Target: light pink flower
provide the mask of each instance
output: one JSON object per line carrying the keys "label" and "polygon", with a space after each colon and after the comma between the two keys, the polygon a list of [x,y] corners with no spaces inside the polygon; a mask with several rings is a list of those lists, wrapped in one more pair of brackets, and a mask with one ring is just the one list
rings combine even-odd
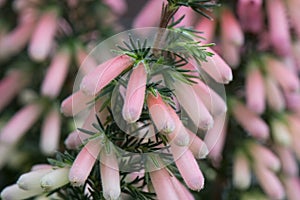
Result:
{"label": "light pink flower", "polygon": [[171,200],[169,199],[175,200],[179,200],[179,197],[178,197],[175,189],[172,183],[170,175],[166,169],[165,168],[161,168],[154,171],[152,171],[149,173],[151,181],[158,199],[159,200]]}
{"label": "light pink flower", "polygon": [[300,195],[300,182],[299,177],[295,176],[293,177],[285,177],[283,181],[285,186],[286,194],[288,200],[298,200]]}
{"label": "light pink flower", "polygon": [[152,1],[147,1],[146,5],[143,8],[138,14],[134,21],[132,26],[135,28],[150,27],[158,27],[162,9],[162,3],[167,1],[163,0],[150,0]]}
{"label": "light pink flower", "polygon": [[53,42],[57,26],[57,22],[58,14],[57,10],[53,9],[51,9],[42,14],[33,33],[29,46],[29,54],[33,60],[41,61],[44,60],[48,55],[53,44]]}
{"label": "light pink flower", "polygon": [[283,199],[285,195],[285,192],[283,186],[280,181],[278,177],[271,171],[266,168],[260,166],[256,166],[254,169],[255,175],[256,173],[256,178],[257,178],[260,185],[266,194],[272,199]]}
{"label": "light pink flower", "polygon": [[1,131],[0,136],[0,141],[1,141],[8,144],[13,145],[19,141],[20,139],[28,130],[38,119],[42,111],[42,107],[40,104],[34,103],[30,104],[23,108],[14,115],[3,128]]}
{"label": "light pink flower", "polygon": [[279,171],[280,167],[281,169],[281,164],[279,159],[278,158],[272,151],[265,147],[257,143],[252,142],[252,143],[249,144],[248,149],[248,150],[253,158],[254,158],[254,161],[255,165],[260,166],[260,168],[268,168],[274,171]]}
{"label": "light pink flower", "polygon": [[201,37],[205,38],[205,40],[200,41],[204,44],[208,44],[212,42],[215,35],[216,22],[215,20],[211,20],[204,17],[195,25],[195,30],[197,30],[203,32],[202,34],[201,32]]}
{"label": "light pink flower", "polygon": [[230,43],[224,42],[221,46],[222,50],[221,54],[224,59],[232,69],[236,69],[240,63],[240,57],[241,59],[240,51],[240,47]]}
{"label": "light pink flower", "polygon": [[292,144],[291,144],[294,151],[297,156],[298,159],[300,159],[300,132],[299,134],[300,126],[300,118],[298,116],[292,115],[288,115],[287,120],[289,127],[289,128],[291,135]]}
{"label": "light pink flower", "polygon": [[190,150],[193,154],[195,158],[200,159],[206,158],[206,157],[209,152],[209,151],[206,145],[203,141],[202,139],[201,139],[195,134],[188,129],[186,129],[187,133],[188,133],[190,138],[189,141],[190,141],[188,146]]}
{"label": "light pink flower", "polygon": [[265,78],[265,85],[266,99],[269,107],[274,110],[280,112],[278,111],[282,111],[285,107],[285,100],[283,95],[278,85],[275,80],[271,77],[270,78],[269,76]]}
{"label": "light pink flower", "polygon": [[213,124],[213,119],[212,117],[205,106],[202,101],[194,91],[192,86],[187,84],[180,81],[175,81],[170,84],[172,84],[172,88],[176,97],[176,98],[180,104],[187,113],[195,125],[202,129],[206,130],[211,128]]}
{"label": "light pink flower", "polygon": [[173,186],[175,189],[179,199],[189,200],[193,200],[195,199],[189,190],[174,176],[170,176],[170,179],[173,184]]}
{"label": "light pink flower", "polygon": [[59,94],[60,92],[67,75],[70,61],[70,53],[68,49],[63,49],[58,51],[52,60],[50,65],[48,69],[44,80],[41,87],[41,92],[42,94],[51,98],[56,98]]}
{"label": "light pink flower", "polygon": [[65,167],[63,168],[58,168],[51,171],[41,178],[40,183],[41,186],[45,192],[48,192],[54,190],[63,186],[69,183],[68,175],[70,170],[70,168],[69,167]]}
{"label": "light pink flower", "polygon": [[11,70],[0,82],[0,93],[6,95],[2,95],[2,96],[0,99],[0,111],[6,106],[10,103],[10,102],[19,92],[22,89],[26,86],[29,80],[29,78],[26,73],[20,70]]}
{"label": "light pink flower", "polygon": [[213,78],[216,82],[221,83],[225,83],[225,84],[229,83],[232,79],[233,77],[231,69],[219,55],[215,52],[212,49],[208,48],[208,52],[210,52],[214,54],[212,57],[207,57],[207,62],[203,62],[200,64],[202,64],[200,68],[202,69]]}
{"label": "light pink flower", "polygon": [[247,108],[246,106],[236,100],[232,105],[232,113],[239,124],[251,135],[256,138],[264,140],[268,138],[269,136],[269,129],[267,124],[258,116],[252,111]]}
{"label": "light pink flower", "polygon": [[121,193],[120,180],[118,161],[115,153],[111,145],[109,153],[108,150],[104,148],[101,152],[100,159],[100,166],[101,180],[103,192],[103,195],[105,199],[118,199]]}
{"label": "light pink flower", "polygon": [[168,133],[170,133],[175,130],[176,126],[174,119],[172,118],[170,113],[169,112],[168,106],[164,103],[161,97],[157,91],[156,96],[152,95],[154,94],[149,93],[147,99],[147,103],[150,115],[153,122],[156,128],[159,132]]}
{"label": "light pink flower", "polygon": [[184,15],[184,17],[179,24],[175,25],[178,27],[183,27],[181,26],[190,27],[194,25],[195,18],[195,16],[196,18],[195,13],[190,7],[186,7],[182,6],[183,7],[180,7],[176,13],[175,12],[174,19],[177,20]]}
{"label": "light pink flower", "polygon": [[271,119],[271,127],[272,135],[276,143],[277,143],[284,146],[290,146],[292,142],[292,139],[290,131],[287,123],[278,119]]}
{"label": "light pink flower", "polygon": [[286,67],[282,61],[278,60],[275,58],[270,57],[266,57],[264,61],[265,61],[265,65],[267,69],[268,74],[274,78],[280,85],[283,89],[284,91],[289,92],[294,92],[299,91],[300,87],[299,79],[298,78],[296,74],[295,74]]}
{"label": "light pink flower", "polygon": [[74,116],[81,112],[83,110],[87,108],[89,104],[94,98],[93,96],[89,96],[84,94],[83,92],[79,90],[68,97],[62,102],[61,107],[61,112],[66,116]]}
{"label": "light pink flower", "polygon": [[83,77],[82,81],[80,85],[80,89],[86,94],[91,95],[95,95],[115,78],[120,74],[126,69],[131,66],[134,62],[129,56],[125,55],[120,55],[105,62],[99,65],[93,70]]}
{"label": "light pink flower", "polygon": [[291,150],[287,148],[280,146],[276,146],[275,150],[277,153],[282,164],[282,171],[288,176],[292,177],[292,176],[296,177],[297,176],[299,171],[297,161]]}
{"label": "light pink flower", "polygon": [[89,141],[88,142],[81,150],[74,161],[71,167],[69,174],[69,180],[73,186],[81,186],[84,184],[88,177],[97,159],[99,154],[102,147],[101,138],[99,138],[99,137]]}
{"label": "light pink flower", "polygon": [[61,124],[61,120],[59,110],[58,112],[57,108],[52,108],[46,116],[42,125],[42,131],[40,145],[43,152],[44,153],[48,155],[51,155],[55,153],[58,149],[60,134]]}
{"label": "light pink flower", "polygon": [[109,6],[112,10],[115,13],[119,15],[123,15],[126,12],[127,8],[127,4],[125,0],[104,0],[103,2]]}
{"label": "light pink flower", "polygon": [[204,185],[204,178],[202,173],[191,151],[185,147],[180,147],[175,144],[171,145],[171,151],[175,161],[175,163],[184,181],[190,189],[198,191],[202,189]]}
{"label": "light pink flower", "polygon": [[241,189],[248,189],[251,183],[251,176],[250,165],[249,161],[244,153],[240,152],[237,152],[234,158],[233,165],[233,183],[235,187]]}
{"label": "light pink flower", "polygon": [[144,103],[146,86],[147,80],[147,73],[145,68],[144,63],[141,62],[136,68],[134,68],[129,78],[123,107],[122,112],[123,117],[128,123],[132,123],[137,121],[139,119],[142,112],[143,107]]}
{"label": "light pink flower", "polygon": [[17,183],[20,188],[20,189],[27,190],[40,190],[41,194],[43,192],[42,188],[40,184],[40,179],[48,173],[52,171],[52,168],[47,168],[49,169],[41,169],[33,171],[28,172],[21,175],[18,180]]}
{"label": "light pink flower", "polygon": [[265,109],[265,93],[264,82],[263,77],[260,71],[257,67],[250,64],[250,68],[247,74],[246,79],[245,88],[246,92],[246,96],[247,106],[248,108],[256,113],[261,114]]}
{"label": "light pink flower", "polygon": [[267,12],[269,28],[269,32],[271,41],[276,53],[285,56],[291,53],[291,40],[290,36],[288,20],[286,14],[285,5],[284,7],[284,2],[280,0],[267,0],[266,3]]}
{"label": "light pink flower", "polygon": [[237,7],[237,13],[242,27],[245,31],[253,33],[259,33],[262,31],[263,27],[263,16],[262,7],[263,1],[261,0],[238,0]]}
{"label": "light pink flower", "polygon": [[18,185],[17,184],[13,184],[13,185],[8,186],[3,189],[1,193],[1,198],[4,200],[20,199],[24,199],[36,196],[36,195],[41,194],[41,191],[39,190],[26,190],[20,189]]}

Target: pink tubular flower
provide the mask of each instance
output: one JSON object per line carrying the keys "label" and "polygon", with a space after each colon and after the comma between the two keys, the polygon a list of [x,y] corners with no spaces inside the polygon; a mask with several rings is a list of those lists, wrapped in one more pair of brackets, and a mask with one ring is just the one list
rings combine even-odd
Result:
{"label": "pink tubular flower", "polygon": [[104,3],[108,5],[112,10],[115,13],[119,15],[123,15],[126,12],[127,8],[127,4],[125,0],[104,0]]}
{"label": "pink tubular flower", "polygon": [[158,169],[149,173],[151,181],[158,199],[159,200],[168,200],[170,199],[175,200],[179,200],[179,197],[178,197],[175,189],[172,183],[170,175],[166,169],[164,168],[160,169]]}
{"label": "pink tubular flower", "polygon": [[288,124],[283,121],[276,119],[272,119],[271,122],[271,128],[273,137],[275,141],[276,142],[281,145],[286,146],[290,146],[292,142],[292,137],[288,127]]}
{"label": "pink tubular flower", "polygon": [[284,6],[284,2],[280,0],[267,0],[266,3],[267,13],[269,25],[270,37],[272,44],[277,54],[285,56],[291,53],[291,40],[289,30],[288,20],[286,14],[285,8]]}
{"label": "pink tubular flower", "polygon": [[299,132],[300,128],[300,118],[297,116],[293,115],[289,115],[287,118],[288,123],[289,125],[289,129],[291,134],[292,140],[292,144],[291,144],[294,151],[297,156],[298,159],[300,159],[300,144],[299,146],[300,140],[300,136]]}
{"label": "pink tubular flower", "polygon": [[65,167],[63,168],[58,168],[51,171],[41,178],[40,183],[41,186],[45,192],[48,192],[54,190],[63,186],[69,183],[68,175],[70,170],[70,168],[69,167]]}
{"label": "pink tubular flower", "polygon": [[288,200],[298,200],[300,195],[300,182],[299,177],[295,176],[293,177],[285,177],[283,181],[285,186],[286,194]]}
{"label": "pink tubular flower", "polygon": [[[147,1],[146,5],[144,7],[139,13],[135,19],[132,26],[135,28],[150,27],[154,27],[159,25],[159,21],[160,19],[162,2],[165,2],[165,0],[150,0],[152,1]],[[150,16],[152,17],[149,17]]]}
{"label": "pink tubular flower", "polygon": [[0,82],[0,93],[3,94],[0,100],[0,113],[2,109],[9,104],[12,99],[17,95],[19,91],[27,85],[28,81],[28,77],[25,73],[20,70],[11,70]]}
{"label": "pink tubular flower", "polygon": [[242,127],[251,135],[256,138],[264,140],[268,138],[269,136],[269,129],[267,124],[258,116],[253,112],[247,108],[241,103],[235,100],[234,101],[232,108],[232,112],[235,118]]}
{"label": "pink tubular flower", "polygon": [[272,199],[283,199],[285,195],[285,192],[283,186],[277,176],[271,171],[261,166],[256,166],[254,170],[257,179],[265,193]]}
{"label": "pink tubular flower", "polygon": [[36,103],[32,104],[28,105],[16,113],[3,128],[0,134],[0,141],[1,141],[8,144],[13,145],[19,141],[19,140],[28,130],[38,119],[42,111],[42,106]]}
{"label": "pink tubular flower", "polygon": [[300,36],[300,22],[299,24],[300,12],[299,14],[298,9],[300,6],[300,2],[297,0],[289,0],[285,1],[287,7],[289,18],[290,16],[290,22],[295,30],[298,36],[299,38]]}
{"label": "pink tubular flower", "polygon": [[51,168],[47,169],[43,169],[32,171],[26,173],[21,175],[18,180],[17,183],[20,188],[20,189],[29,190],[40,190],[42,193],[42,189],[40,183],[40,179],[52,170]]}
{"label": "pink tubular flower", "polygon": [[171,149],[175,162],[176,165],[184,181],[189,188],[193,190],[198,191],[202,189],[204,185],[204,178],[202,173],[191,151],[185,147],[180,147],[175,144],[173,144],[172,146],[171,144]]}
{"label": "pink tubular flower", "polygon": [[47,73],[41,87],[41,93],[46,96],[53,98],[57,97],[62,87],[64,82],[67,75],[70,59],[70,54],[69,50],[65,49],[63,49],[58,52],[54,57],[47,71]]}
{"label": "pink tubular flower", "polygon": [[112,199],[118,199],[121,193],[120,180],[119,168],[117,158],[115,153],[112,147],[110,147],[110,152],[109,152],[104,148],[101,152],[100,159],[100,165],[101,181],[103,190],[103,194],[104,198],[109,200]]}
{"label": "pink tubular flower", "polygon": [[259,69],[255,67],[253,69],[251,65],[250,64],[250,68],[247,74],[245,86],[246,94],[247,107],[256,113],[261,114],[265,109],[265,98],[264,81],[261,73]]}
{"label": "pink tubular flower", "polygon": [[29,46],[29,54],[33,60],[41,61],[46,58],[50,51],[56,30],[58,14],[57,10],[53,9],[51,9],[42,14],[42,15],[32,36]]}
{"label": "pink tubular flower", "polygon": [[150,115],[153,122],[156,128],[159,132],[168,133],[170,133],[175,130],[175,127],[176,125],[174,120],[169,112],[168,106],[164,103],[158,92],[155,97],[153,94],[149,93],[147,99],[147,103],[149,110]]}
{"label": "pink tubular flower", "polygon": [[194,11],[191,8],[187,7],[183,7],[183,6],[179,8],[177,12],[176,12],[174,16],[175,20],[177,20],[184,15],[184,17],[179,24],[175,25],[178,27],[183,27],[181,26],[190,27],[194,25],[195,15]]}
{"label": "pink tubular flower", "polygon": [[69,180],[73,186],[80,186],[84,184],[88,177],[97,159],[99,154],[102,147],[101,140],[99,137],[92,140],[88,141],[88,143],[82,148],[80,152],[77,156],[71,167],[69,174]]}
{"label": "pink tubular flower", "polygon": [[292,176],[296,177],[297,176],[299,171],[297,161],[291,150],[287,148],[281,146],[277,146],[275,150],[277,153],[282,164],[282,171],[288,176],[292,177]]}
{"label": "pink tubular flower", "polygon": [[84,76],[80,85],[80,89],[86,94],[91,95],[95,95],[115,78],[123,71],[132,65],[133,65],[134,62],[129,56],[125,55],[120,55],[105,62],[99,65],[93,70],[91,72]]}
{"label": "pink tubular flower", "polygon": [[248,32],[255,33],[259,33],[262,31],[263,27],[263,18],[262,5],[263,1],[261,0],[238,0],[237,7],[237,13],[243,29],[244,30]]}
{"label": "pink tubular flower", "polygon": [[260,165],[260,167],[264,168],[268,168],[272,170],[273,171],[277,171],[279,170],[281,166],[280,161],[278,158],[272,151],[265,147],[259,144],[255,143],[250,143],[249,147],[248,149],[251,155],[254,159],[256,165]]}
{"label": "pink tubular flower", "polygon": [[188,133],[190,138],[189,141],[190,141],[188,146],[190,150],[193,154],[196,159],[201,159],[206,158],[206,157],[209,152],[209,151],[206,145],[203,141],[202,139],[201,139],[196,135],[190,131],[191,130],[186,129],[187,133]]}
{"label": "pink tubular flower", "polygon": [[231,69],[219,55],[215,52],[212,49],[208,48],[208,52],[210,52],[214,54],[213,57],[207,57],[207,62],[203,62],[201,63],[202,65],[200,68],[202,69],[213,78],[216,82],[221,83],[225,83],[225,84],[229,83],[232,79],[233,77]]}
{"label": "pink tubular flower", "polygon": [[222,9],[221,18],[221,35],[222,43],[229,43],[231,44],[239,47],[239,46],[243,45],[244,41],[244,36],[238,21],[237,20],[232,12],[232,11],[227,8],[223,8],[225,9]]}
{"label": "pink tubular flower", "polygon": [[88,103],[92,101],[94,97],[92,96],[85,95],[82,91],[79,90],[68,97],[62,102],[61,107],[61,112],[66,116],[74,116],[83,110],[87,108],[88,104]]}
{"label": "pink tubular flower", "polygon": [[123,117],[128,123],[132,123],[137,121],[141,115],[144,103],[146,86],[147,78],[147,73],[145,68],[144,63],[141,62],[136,68],[134,68],[130,76],[127,87],[122,113]]}
{"label": "pink tubular flower", "polygon": [[285,100],[281,91],[275,80],[271,77],[266,77],[265,80],[265,85],[266,99],[269,107],[274,110],[280,112],[278,111],[282,111],[285,107]]}
{"label": "pink tubular flower", "polygon": [[[180,81],[175,81],[171,83],[174,90],[174,93],[181,106],[182,106],[189,116],[195,125],[202,129],[206,130],[211,128],[213,124],[213,119],[212,117],[205,106],[202,101],[194,91],[192,86],[187,84]],[[189,98],[186,97],[188,96]]]}
{"label": "pink tubular flower", "polygon": [[24,199],[28,198],[33,197],[41,193],[41,191],[39,190],[26,190],[20,189],[18,185],[17,184],[13,184],[13,185],[8,186],[2,190],[1,194],[1,198],[4,200],[20,199]]}
{"label": "pink tubular flower", "polygon": [[56,150],[58,150],[61,123],[60,114],[57,108],[52,108],[46,116],[42,125],[42,130],[41,141],[40,145],[43,152],[44,153],[48,155],[50,155],[54,154]]}
{"label": "pink tubular flower", "polygon": [[203,44],[207,44],[212,42],[214,37],[216,25],[216,21],[215,20],[211,20],[204,17],[195,25],[195,29],[204,33],[201,34],[201,36],[206,39],[201,41]]}
{"label": "pink tubular flower", "polygon": [[294,92],[299,91],[300,87],[299,79],[298,78],[296,74],[295,74],[286,67],[283,62],[271,57],[266,57],[265,60],[265,64],[267,68],[268,73],[278,82],[285,92]]}
{"label": "pink tubular flower", "polygon": [[236,188],[242,189],[246,189],[250,186],[251,182],[251,177],[250,164],[244,153],[240,152],[238,152],[235,156],[233,164],[233,183]]}
{"label": "pink tubular flower", "polygon": [[173,184],[173,186],[175,189],[179,199],[189,200],[193,200],[195,199],[189,190],[174,176],[170,176],[170,179]]}

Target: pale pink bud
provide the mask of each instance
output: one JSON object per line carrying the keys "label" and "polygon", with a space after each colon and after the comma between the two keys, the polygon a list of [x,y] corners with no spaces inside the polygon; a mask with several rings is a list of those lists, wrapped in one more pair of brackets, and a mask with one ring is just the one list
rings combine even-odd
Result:
{"label": "pale pink bud", "polygon": [[278,111],[282,111],[285,107],[285,101],[282,93],[279,87],[274,79],[270,77],[266,77],[265,80],[265,85],[266,99],[269,107],[274,110],[280,112]]}
{"label": "pale pink bud", "polygon": [[263,77],[260,71],[257,67],[253,66],[250,65],[250,68],[247,74],[246,79],[246,86],[245,84],[246,90],[246,95],[247,107],[256,113],[261,114],[265,109],[265,95],[264,82]]}
{"label": "pale pink bud", "polygon": [[113,148],[111,146],[110,148],[110,152],[107,151],[109,150],[103,149],[101,152],[100,159],[100,166],[101,180],[103,191],[103,195],[105,199],[111,200],[118,199],[121,193],[120,182],[120,178],[118,162],[115,152],[113,152]]}
{"label": "pale pink bud", "polygon": [[174,176],[170,176],[170,178],[171,182],[172,182],[177,194],[179,199],[186,200],[193,200],[195,199],[189,190]]}
{"label": "pale pink bud", "polygon": [[65,49],[63,49],[56,53],[56,54],[52,60],[50,66],[49,66],[44,80],[41,87],[41,94],[52,98],[56,98],[61,90],[62,87],[67,75],[70,61],[70,54],[69,50]]}
{"label": "pale pink bud", "polygon": [[266,3],[267,12],[269,28],[270,33],[269,31],[271,41],[276,53],[280,55],[288,55],[291,51],[291,40],[289,30],[289,26],[284,4],[284,2],[280,0],[267,0]]}
{"label": "pale pink bud", "polygon": [[183,179],[186,184],[190,189],[198,191],[202,189],[204,185],[204,178],[202,173],[191,151],[185,147],[180,147],[174,144],[175,145],[171,145],[171,149],[175,162],[176,165]]}
{"label": "pale pink bud", "polygon": [[281,146],[277,146],[276,149],[275,149],[278,155],[280,160],[281,160],[282,165],[282,169],[285,174],[289,176],[297,176],[299,171],[297,161],[291,150],[287,148]]}
{"label": "pale pink bud", "polygon": [[80,85],[80,89],[85,93],[89,95],[95,95],[120,74],[126,69],[131,66],[134,62],[129,56],[125,55],[120,55],[105,62],[99,65],[93,70],[83,77],[82,81]]}
{"label": "pale pink bud", "polygon": [[215,119],[215,123],[213,127],[206,133],[204,140],[205,144],[206,144],[209,151],[209,155],[208,156],[213,160],[215,165],[219,165],[222,159],[222,152],[224,147],[226,135],[227,133],[227,123],[226,114],[224,114],[217,116]]}
{"label": "pale pink bud", "polygon": [[41,187],[40,182],[41,178],[51,171],[53,170],[50,168],[48,169],[42,169],[34,171],[29,172],[21,175],[18,180],[17,183],[20,188],[26,190],[40,190],[41,194],[43,191]]}
{"label": "pale pink bud", "polygon": [[16,184],[12,185],[11,185],[4,188],[1,193],[1,198],[4,200],[16,200],[27,199],[31,197],[33,197],[42,193],[40,190],[26,190],[20,189],[18,185]]}
{"label": "pale pink bud", "polygon": [[259,33],[262,31],[263,27],[263,18],[262,5],[263,1],[261,0],[238,0],[237,7],[237,12],[242,28],[246,31],[248,31],[254,33]]}
{"label": "pale pink bud", "polygon": [[80,71],[85,75],[97,67],[97,64],[95,60],[90,56],[88,56],[88,55],[82,47],[78,47],[78,48],[76,52],[76,58],[77,66],[80,67]]}
{"label": "pale pink bud", "polygon": [[152,171],[149,173],[151,181],[155,191],[158,200],[171,200],[169,199],[176,200],[180,200],[172,183],[170,175],[166,169],[164,168],[153,171]]}
{"label": "pale pink bud", "polygon": [[254,170],[255,173],[259,183],[265,193],[272,199],[283,199],[285,195],[285,192],[283,187],[280,181],[276,175],[271,171],[261,166],[256,166]]}
{"label": "pale pink bud", "polygon": [[300,128],[300,120],[298,116],[293,115],[289,115],[287,118],[292,139],[292,147],[294,151],[297,156],[298,159],[300,159],[300,136],[299,132]]}
{"label": "pale pink bud", "polygon": [[295,176],[293,177],[285,177],[283,181],[285,186],[286,194],[288,200],[298,200],[300,195],[300,182],[299,177]]}
{"label": "pale pink bud", "polygon": [[29,54],[33,60],[41,61],[45,59],[49,53],[52,45],[53,45],[53,42],[56,30],[57,24],[58,13],[56,9],[51,9],[42,14],[33,33],[29,46]]}
{"label": "pale pink bud", "polygon": [[64,142],[64,145],[65,143],[67,149],[76,149],[81,145],[83,141],[82,138],[86,137],[87,139],[89,136],[89,135],[84,133],[83,132],[81,136],[81,134],[82,133],[77,130],[74,131],[68,135]]}
{"label": "pale pink bud", "polygon": [[84,94],[83,92],[79,90],[68,97],[62,102],[61,107],[61,112],[66,116],[74,116],[83,110],[87,108],[89,104],[94,98],[93,96],[89,96]]}
{"label": "pale pink bud", "polygon": [[299,91],[300,85],[299,80],[296,74],[295,74],[286,67],[282,61],[276,59],[271,57],[267,57],[266,59],[265,57],[265,64],[268,72],[280,85],[283,89],[284,91],[288,92],[292,92]]}
{"label": "pale pink bud", "polygon": [[144,63],[141,62],[136,68],[134,68],[131,74],[128,82],[124,104],[122,112],[123,117],[128,123],[132,123],[137,121],[141,115],[144,103],[146,86],[147,79],[147,75]]}
{"label": "pale pink bud", "polygon": [[160,132],[166,133],[170,133],[175,130],[175,127],[176,125],[174,120],[169,112],[168,106],[164,103],[161,97],[158,92],[155,97],[153,94],[149,93],[147,99],[147,103],[149,110],[150,115],[153,122],[157,130]]}
{"label": "pale pink bud", "polygon": [[233,183],[235,187],[241,189],[245,189],[249,188],[251,181],[251,176],[250,165],[248,160],[244,153],[238,152],[235,156],[233,163]]}
{"label": "pale pink bud", "polygon": [[0,141],[1,141],[8,144],[12,144],[12,145],[18,142],[19,140],[28,130],[38,119],[42,111],[42,109],[41,105],[37,104],[30,104],[23,108],[15,114],[3,128],[0,134]]}
{"label": "pale pink bud", "polygon": [[70,170],[69,175],[69,179],[72,185],[75,186],[81,186],[84,184],[88,177],[98,157],[98,155],[102,147],[101,138],[95,138],[97,139],[90,140],[81,150],[74,161]]}
{"label": "pale pink bud", "polygon": [[203,62],[200,64],[202,64],[200,68],[202,69],[213,78],[216,82],[221,83],[225,83],[225,84],[229,83],[232,79],[233,77],[231,69],[219,55],[215,52],[212,49],[208,48],[208,52],[210,52],[214,54],[212,57],[207,57],[207,62]]}
{"label": "pale pink bud", "polygon": [[175,25],[178,27],[183,27],[181,26],[189,27],[193,26],[194,22],[196,15],[195,17],[195,12],[189,7],[187,7],[181,6],[175,14],[174,16],[175,20],[177,20],[184,15],[184,17],[179,24]]}
{"label": "pale pink bud", "polygon": [[278,158],[272,151],[265,147],[259,144],[255,143],[251,143],[248,149],[252,157],[254,158],[255,162],[256,165],[260,165],[265,168],[266,167],[274,171],[278,171],[280,169],[281,165],[280,161]]}
{"label": "pale pink bud", "polygon": [[150,27],[157,27],[159,24],[161,13],[162,3],[167,1],[163,0],[150,0],[152,1],[147,1],[146,5],[143,8],[139,13],[135,19],[132,26],[135,28]]}
{"label": "pale pink bud", "polygon": [[300,99],[300,93],[296,93],[292,92],[293,93],[285,93],[285,98],[287,106],[287,108],[296,112],[299,110],[300,110],[300,103],[299,105]]}
{"label": "pale pink bud", "polygon": [[236,69],[240,63],[240,57],[241,59],[240,52],[240,47],[235,45],[231,43],[229,43],[223,42],[221,45],[222,52],[221,53],[222,56],[226,62],[232,69]]}
{"label": "pale pink bud", "polygon": [[251,135],[256,138],[264,140],[268,138],[269,136],[269,129],[267,124],[258,116],[252,111],[247,108],[246,106],[236,100],[232,105],[232,112],[235,118],[240,125]]}
{"label": "pale pink bud", "polygon": [[234,45],[239,46],[243,45],[244,41],[244,36],[239,23],[235,17],[232,11],[226,8],[223,8],[221,14],[221,23],[220,21],[221,29],[221,37],[222,43],[229,43]]}
{"label": "pale pink bud", "polygon": [[202,139],[201,139],[196,135],[190,131],[191,130],[186,129],[187,133],[188,133],[190,138],[189,141],[190,141],[188,146],[190,150],[193,154],[196,159],[201,159],[206,158],[207,154],[208,156],[209,151],[206,145],[203,141]]}
{"label": "pale pink bud", "polygon": [[213,125],[213,119],[212,117],[205,106],[202,101],[194,91],[192,86],[187,84],[180,81],[176,81],[172,82],[172,89],[174,89],[174,93],[181,106],[182,106],[189,116],[195,125],[202,129],[210,129]]}
{"label": "pale pink bud", "polygon": [[65,168],[61,168],[55,169],[50,172],[41,178],[43,179],[40,180],[40,184],[44,191],[46,191],[46,192],[54,190],[63,186],[69,183],[68,175],[70,170],[70,168],[68,167],[63,167]]}
{"label": "pale pink bud", "polygon": [[41,137],[40,146],[43,152],[44,153],[48,155],[54,154],[56,150],[58,150],[61,123],[60,114],[57,108],[52,108],[46,116],[42,125],[42,133]]}
{"label": "pale pink bud", "polygon": [[103,3],[107,4],[112,10],[115,13],[119,15],[123,15],[126,12],[127,8],[127,4],[125,0],[104,0]]}
{"label": "pale pink bud", "polygon": [[206,19],[208,18],[204,17],[195,25],[195,30],[202,31],[201,36],[205,39],[201,41],[203,44],[207,44],[212,42],[214,37],[216,25],[216,21],[214,20]]}
{"label": "pale pink bud", "polygon": [[288,125],[282,121],[275,119],[274,118],[271,122],[271,128],[273,137],[275,141],[276,142],[281,145],[286,146],[290,146],[292,142],[291,134],[288,128]]}
{"label": "pale pink bud", "polygon": [[3,94],[0,100],[0,111],[6,106],[10,103],[10,102],[20,91],[23,88],[27,85],[28,81],[28,76],[23,72],[19,70],[11,70],[0,82],[0,93]]}

